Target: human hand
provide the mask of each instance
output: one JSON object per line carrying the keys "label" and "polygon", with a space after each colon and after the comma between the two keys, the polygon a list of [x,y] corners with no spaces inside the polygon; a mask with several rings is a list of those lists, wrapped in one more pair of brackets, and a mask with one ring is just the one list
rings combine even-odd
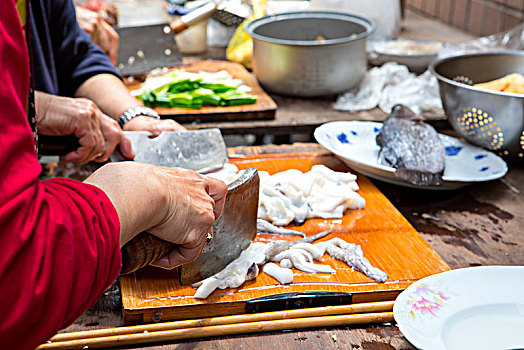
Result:
{"label": "human hand", "polygon": [[130,142],[121,129],[116,121],[102,113],[98,107],[92,101],[82,98],[70,98],[51,95],[36,91],[35,96],[38,132],[44,135],[61,136],[74,134],[78,139],[80,147],[76,150],[65,155],[62,160],[79,164],[88,162],[92,160],[100,162],[107,160],[118,145],[121,152],[126,158],[133,159],[134,155]]}
{"label": "human hand", "polygon": [[187,129],[175,121],[170,119],[164,119],[160,120],[146,116],[138,116],[128,121],[124,126],[124,131],[147,131],[151,133],[153,137],[159,136],[161,132],[166,131],[186,131]]}
{"label": "human hand", "polygon": [[188,169],[162,167],[136,162],[109,163],[91,175],[85,182],[99,187],[109,196],[119,215],[121,230],[121,238],[120,242],[122,246],[140,232],[146,231],[162,239],[173,243],[174,247],[168,255],[156,261],[153,265],[164,268],[172,268],[195,260],[201,253],[206,241],[207,234],[212,232],[212,225],[220,216],[224,207],[227,188],[224,182],[197,173]]}
{"label": "human hand", "polygon": [[101,47],[103,51],[107,53],[114,66],[117,61],[119,35],[106,21],[101,15],[96,12],[84,8],[79,6],[75,6],[76,13],[76,17],[79,24],[80,28],[87,32],[91,37],[91,40],[97,45]]}

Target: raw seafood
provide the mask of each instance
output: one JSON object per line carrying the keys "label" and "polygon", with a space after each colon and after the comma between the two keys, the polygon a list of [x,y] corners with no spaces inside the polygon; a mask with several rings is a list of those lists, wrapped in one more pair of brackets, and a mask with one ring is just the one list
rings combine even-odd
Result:
{"label": "raw seafood", "polygon": [[[387,274],[374,266],[364,257],[361,247],[338,238],[334,238],[328,241],[312,244],[312,242],[326,236],[331,231],[327,231],[296,241],[275,241],[268,243],[255,242],[236,259],[223,270],[217,274],[198,283],[193,286],[198,288],[194,296],[196,298],[206,298],[217,288],[235,288],[240,286],[244,281],[253,279],[259,274],[258,265],[264,265],[264,272],[276,279],[282,284],[287,284],[293,282],[293,276],[289,269],[293,267],[302,271],[310,273],[337,273],[330,265],[315,264],[313,260],[319,260],[326,252],[334,258],[344,262],[356,270],[365,274],[370,278],[378,282],[385,282],[388,278]],[[267,263],[271,261],[280,262],[280,267],[272,263]]]}
{"label": "raw seafood", "polygon": [[[356,192],[359,188],[356,182],[357,177],[351,173],[343,172],[336,172],[323,165],[314,165],[309,172],[303,173],[295,168],[271,175],[265,171],[259,171],[260,183],[258,218],[263,219],[275,225],[282,226],[287,225],[293,221],[297,224],[301,224],[308,218],[320,217],[326,219],[343,217],[344,211],[348,209],[362,209],[365,205],[365,199]],[[227,184],[233,181],[242,173],[233,164],[227,164],[224,168],[208,175],[223,181]]]}
{"label": "raw seafood", "polygon": [[336,172],[322,165],[314,165],[309,172],[303,173],[298,170],[293,169],[271,175],[264,171],[259,172],[260,180],[260,192],[258,217],[271,222],[276,225],[284,226],[294,221],[298,224],[303,223],[306,219],[315,217],[328,218],[341,218],[346,209],[362,209],[365,205],[365,200],[356,192],[358,188],[355,175],[343,172]]}
{"label": "raw seafood", "polygon": [[396,168],[395,175],[408,182],[418,185],[441,185],[445,164],[445,149],[435,129],[422,121],[421,117],[412,112],[409,108],[402,105],[396,105],[384,122],[381,131],[377,134],[376,141],[381,148],[377,163]]}
{"label": "raw seafood", "polygon": [[370,278],[378,282],[384,282],[388,279],[388,275],[381,270],[371,265],[371,264],[364,256],[361,247],[358,245],[347,242],[337,237],[327,241],[316,244],[314,245],[325,250],[330,256],[344,262],[353,268],[369,277]]}
{"label": "raw seafood", "polygon": [[299,231],[287,229],[277,226],[274,225],[265,220],[261,219],[257,219],[257,233],[273,234],[290,235],[295,235],[304,238],[307,236],[305,234]]}
{"label": "raw seafood", "polygon": [[329,234],[332,230],[328,230],[306,238],[296,241],[285,241],[279,240],[268,243],[254,242],[247,249],[242,252],[240,256],[229,264],[221,271],[215,275],[193,285],[198,288],[193,298],[206,298],[217,288],[223,289],[228,288],[234,288],[238,287],[245,282],[248,278],[253,279],[258,275],[258,267],[255,268],[253,265],[262,265],[271,260],[274,256],[298,243],[309,243],[322,238]]}
{"label": "raw seafood", "polygon": [[292,282],[293,280],[293,273],[291,269],[282,267],[277,265],[273,263],[268,263],[264,265],[263,270],[264,272],[274,278],[281,284],[288,284]]}

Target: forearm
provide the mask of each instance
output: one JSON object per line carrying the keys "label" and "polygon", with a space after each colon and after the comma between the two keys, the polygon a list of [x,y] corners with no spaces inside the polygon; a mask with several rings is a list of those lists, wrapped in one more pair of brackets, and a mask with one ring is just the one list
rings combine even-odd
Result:
{"label": "forearm", "polygon": [[[116,164],[108,164],[91,175],[83,182],[95,186],[101,189],[108,196],[115,208],[118,214],[120,225],[120,242],[121,246],[131,239],[137,234],[161,223],[164,218],[168,216],[166,201],[163,190],[164,186],[160,182],[156,181],[156,177],[152,175],[155,169],[147,164],[142,164],[123,162]],[[145,183],[149,184],[146,191],[136,191]]]}
{"label": "forearm", "polygon": [[116,120],[128,109],[134,107],[142,105],[142,103],[132,96],[131,96],[124,83],[115,76],[110,74],[98,74],[85,81],[77,90],[74,97],[83,97],[91,100],[96,103],[103,112],[112,118]]}

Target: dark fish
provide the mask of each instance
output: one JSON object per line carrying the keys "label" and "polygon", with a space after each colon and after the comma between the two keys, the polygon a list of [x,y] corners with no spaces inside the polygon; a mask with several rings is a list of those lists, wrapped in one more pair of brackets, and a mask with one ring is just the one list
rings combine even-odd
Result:
{"label": "dark fish", "polygon": [[377,134],[376,141],[381,148],[377,163],[396,168],[395,175],[407,182],[418,185],[441,185],[445,162],[445,149],[435,129],[431,126],[423,122],[421,117],[417,115],[408,107],[401,105],[396,105],[384,122],[381,131]]}

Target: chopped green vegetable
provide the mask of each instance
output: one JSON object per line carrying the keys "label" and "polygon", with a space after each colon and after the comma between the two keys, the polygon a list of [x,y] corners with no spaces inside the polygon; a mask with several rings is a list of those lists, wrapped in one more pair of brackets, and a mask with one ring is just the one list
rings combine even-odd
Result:
{"label": "chopped green vegetable", "polygon": [[[237,88],[243,83],[238,79],[233,79],[227,72],[223,71],[215,73],[204,72],[196,73],[189,73],[181,70],[170,73],[158,78],[153,82],[149,84],[144,84],[134,95],[142,100],[145,105],[152,107],[163,107],[200,108],[203,106],[232,106],[248,104],[253,104],[257,102],[257,97],[241,91]],[[150,85],[151,89],[145,87]]]}

